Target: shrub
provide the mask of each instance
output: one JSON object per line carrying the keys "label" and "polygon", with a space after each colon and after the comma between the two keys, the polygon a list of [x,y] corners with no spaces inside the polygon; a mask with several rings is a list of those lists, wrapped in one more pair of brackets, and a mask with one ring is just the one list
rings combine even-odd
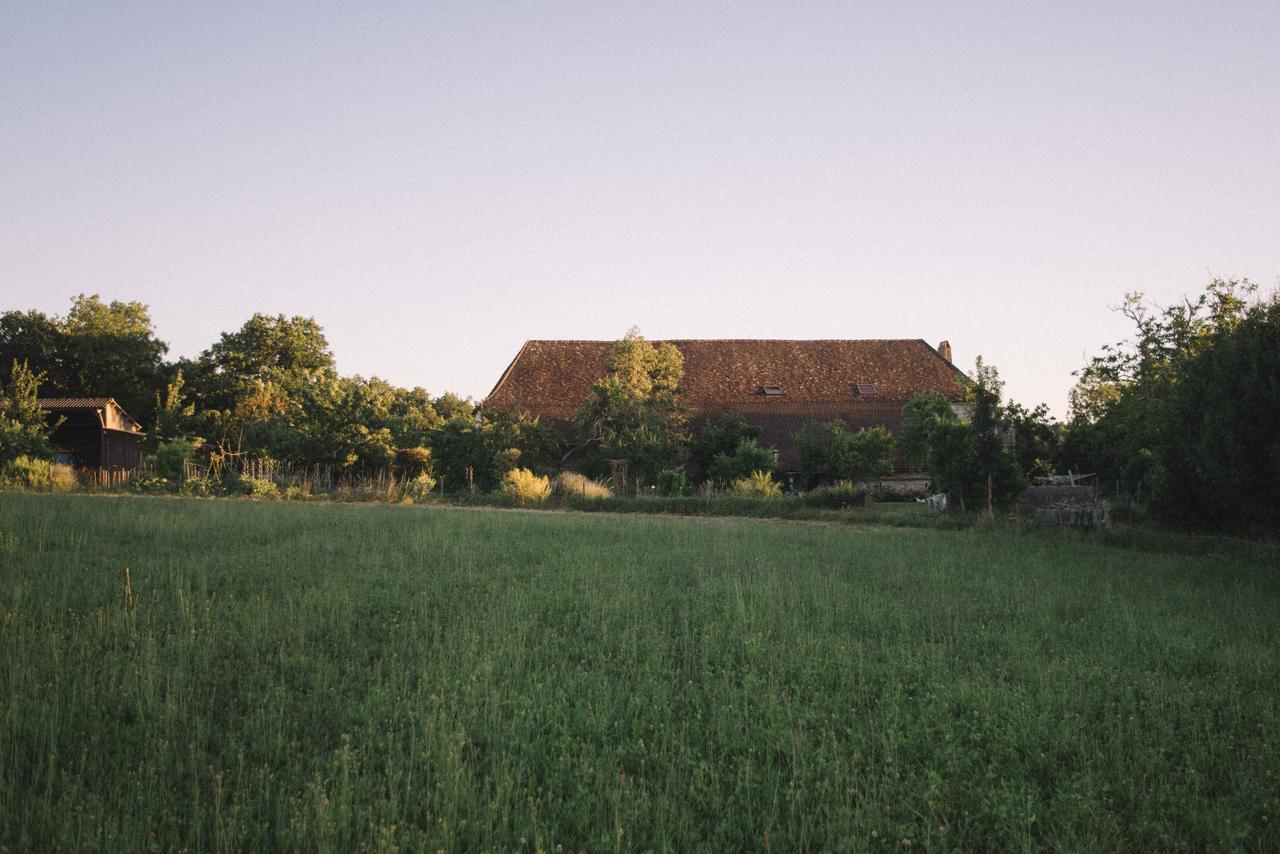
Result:
{"label": "shrub", "polygon": [[500,491],[504,494],[514,497],[522,504],[539,503],[548,499],[551,493],[550,479],[546,477],[538,475],[527,469],[517,468],[508,471],[501,481]]}
{"label": "shrub", "polygon": [[720,453],[714,457],[708,470],[709,477],[719,483],[727,483],[740,479],[752,477],[755,472],[772,473],[775,466],[775,457],[771,450],[760,447],[754,439],[743,439],[731,454]]}
{"label": "shrub", "polygon": [[280,493],[277,484],[267,478],[251,477],[240,477],[238,487],[243,494],[252,498],[267,497],[275,497]]}
{"label": "shrub", "polygon": [[79,485],[73,469],[69,466],[26,455],[20,455],[5,466],[0,480],[6,486],[24,489],[53,492],[71,492]]}
{"label": "shrub", "polygon": [[579,473],[566,471],[559,474],[553,482],[553,492],[558,496],[568,496],[592,500],[612,498],[612,491],[606,486]]}
{"label": "shrub", "polygon": [[179,490],[180,494],[191,497],[210,497],[216,494],[218,490],[218,483],[210,477],[200,476],[187,479],[182,484]]}
{"label": "shrub", "polygon": [[797,496],[797,501],[801,506],[825,509],[843,509],[864,506],[868,493],[866,489],[848,481],[841,481],[831,486],[817,489]]}
{"label": "shrub", "polygon": [[395,474],[399,477],[411,481],[423,475],[431,476],[433,468],[433,462],[430,450],[424,447],[411,447],[409,448],[402,448],[396,451],[393,465]]}
{"label": "shrub", "polygon": [[771,498],[780,496],[782,492],[781,484],[776,480],[770,472],[756,470],[746,477],[735,479],[730,486],[734,495]]}
{"label": "shrub", "polygon": [[686,495],[691,492],[691,485],[688,477],[682,469],[666,469],[658,473],[656,487],[660,495],[670,497]]}
{"label": "shrub", "polygon": [[169,479],[152,473],[139,473],[129,480],[128,485],[129,490],[136,493],[149,495],[164,494],[172,491],[173,485]]}
{"label": "shrub", "polygon": [[437,481],[429,474],[423,471],[403,485],[403,497],[415,502],[421,502],[430,499],[437,485]]}
{"label": "shrub", "polygon": [[195,448],[192,442],[179,438],[160,443],[149,459],[157,476],[175,481],[182,477],[186,462],[195,459]]}

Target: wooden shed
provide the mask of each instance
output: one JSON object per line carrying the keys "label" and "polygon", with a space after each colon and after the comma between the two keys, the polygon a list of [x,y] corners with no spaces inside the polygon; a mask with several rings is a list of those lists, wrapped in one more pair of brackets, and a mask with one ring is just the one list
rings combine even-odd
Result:
{"label": "wooden shed", "polygon": [[112,398],[43,398],[37,400],[37,405],[49,413],[50,419],[62,418],[51,434],[51,442],[56,449],[58,461],[82,469],[96,469],[114,471],[134,471],[141,465],[141,445],[146,435],[139,424]]}

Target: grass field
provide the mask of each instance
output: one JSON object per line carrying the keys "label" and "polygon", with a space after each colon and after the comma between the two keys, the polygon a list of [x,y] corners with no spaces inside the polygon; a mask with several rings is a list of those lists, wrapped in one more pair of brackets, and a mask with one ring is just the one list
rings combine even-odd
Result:
{"label": "grass field", "polygon": [[0,494],[0,845],[13,850],[269,850],[944,849],[1181,850],[1280,849],[1280,571],[1265,558],[1115,548],[1095,538],[988,530],[947,531],[751,521],[396,507]]}

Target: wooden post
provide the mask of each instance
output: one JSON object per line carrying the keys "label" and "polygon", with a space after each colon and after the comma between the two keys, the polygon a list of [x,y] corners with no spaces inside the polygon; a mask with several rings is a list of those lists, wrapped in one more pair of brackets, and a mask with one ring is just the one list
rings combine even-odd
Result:
{"label": "wooden post", "polygon": [[988,473],[987,482],[987,514],[989,519],[993,519],[992,484],[992,475]]}

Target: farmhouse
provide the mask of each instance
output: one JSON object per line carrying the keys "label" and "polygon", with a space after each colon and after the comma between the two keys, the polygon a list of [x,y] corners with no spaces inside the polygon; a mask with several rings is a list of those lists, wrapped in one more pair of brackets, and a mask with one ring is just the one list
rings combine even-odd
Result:
{"label": "farmhouse", "polygon": [[[951,348],[945,340],[936,349],[920,339],[823,340],[671,340],[684,356],[683,399],[694,427],[725,412],[734,412],[761,429],[760,445],[776,450],[780,469],[793,473],[798,467],[791,436],[808,422],[841,419],[853,428],[881,426],[896,434],[901,426],[903,404],[921,392],[938,392],[958,407],[965,405],[964,374],[951,363]],[[534,414],[570,433],[575,412],[587,398],[591,384],[604,374],[604,363],[613,341],[531,340],[525,343],[486,399],[484,405]]]}
{"label": "farmhouse", "polygon": [[146,435],[139,424],[131,418],[113,398],[45,398],[37,400],[37,405],[48,412],[51,419],[61,417],[61,423],[56,426],[50,437],[60,462],[79,468],[124,471],[135,471],[141,463],[141,444]]}

